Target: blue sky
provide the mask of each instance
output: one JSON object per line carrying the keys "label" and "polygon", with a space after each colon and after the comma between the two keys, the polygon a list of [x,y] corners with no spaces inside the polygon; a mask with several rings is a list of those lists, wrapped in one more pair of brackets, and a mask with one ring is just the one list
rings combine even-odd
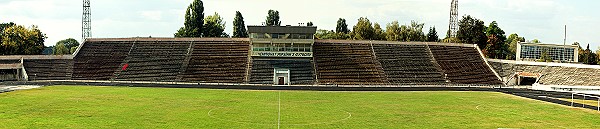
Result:
{"label": "blue sky", "polygon": [[[263,22],[269,9],[280,10],[282,24],[289,25],[296,25],[310,21],[321,29],[334,30],[338,18],[346,18],[350,28],[354,25],[359,17],[368,17],[372,22],[376,22],[384,26],[397,19],[401,24],[409,24],[412,19],[425,24],[425,33],[430,26],[435,26],[439,33],[440,37],[444,37],[448,27],[450,0],[320,0],[305,0],[301,1],[289,0],[203,0],[205,8],[205,15],[211,15],[215,12],[219,13],[227,23],[226,32],[231,34],[233,19],[236,11],[240,11],[243,15],[247,25],[258,25]],[[516,33],[528,40],[537,39],[545,43],[563,44],[564,25],[567,25],[567,43],[580,42],[584,48],[589,42],[591,49],[596,50],[600,44],[600,26],[595,25],[600,22],[600,7],[600,1],[594,0],[459,0],[459,12],[460,16],[468,14],[484,21],[488,24],[493,21],[497,21],[499,25],[507,34]],[[92,31],[95,38],[150,36],[157,37],[172,37],[174,32],[183,25],[184,14],[186,8],[192,0],[92,0]],[[54,45],[57,41],[68,38],[80,39],[81,33],[82,0],[0,0],[0,22],[13,22],[23,25],[37,25],[49,37],[46,41],[45,45]]]}

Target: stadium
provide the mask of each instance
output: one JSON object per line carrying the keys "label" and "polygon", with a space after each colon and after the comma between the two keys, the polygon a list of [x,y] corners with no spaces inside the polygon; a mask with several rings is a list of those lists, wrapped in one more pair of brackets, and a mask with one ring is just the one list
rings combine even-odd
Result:
{"label": "stadium", "polygon": [[[90,0],[83,0],[82,31],[81,45],[76,39],[70,38],[57,42],[55,46],[45,47],[47,37],[34,24],[29,28],[10,22],[0,24],[0,129],[35,128],[281,128],[539,128],[600,128],[600,65],[596,65],[600,57],[589,49],[583,50],[578,42],[568,46],[566,25],[563,45],[543,43],[536,39],[528,41],[514,33],[507,36],[495,20],[486,27],[482,20],[466,15],[459,19],[458,0],[452,0],[450,7],[450,19],[446,39],[439,39],[435,26],[439,19],[438,1],[381,1],[375,2],[343,1],[212,1],[204,3],[200,0],[194,0],[185,11],[180,9],[181,1],[119,1],[99,1],[112,8],[101,10],[103,38],[92,38]],[[508,5],[504,7],[485,2],[466,2],[469,7],[477,3],[487,11],[483,15],[493,15],[497,12],[521,16],[519,21],[509,21],[513,18],[492,18],[511,22],[511,27],[519,32],[535,31],[531,38],[542,31],[545,38],[557,35],[548,31],[553,22],[564,19],[586,19],[585,15],[574,17],[557,16],[560,20],[545,19],[540,15],[549,13],[529,8],[546,8],[547,2],[520,2],[528,8],[523,11],[509,2],[496,2]],[[362,16],[351,31],[343,17],[338,19],[335,31],[318,28],[311,21],[296,25],[281,25],[279,11],[270,9],[262,25],[246,25],[240,10],[254,15],[258,9],[271,8],[293,10],[289,15],[306,20],[335,16],[350,17],[349,13],[376,13],[373,22]],[[31,20],[19,22],[60,26],[60,32],[48,33],[57,34],[71,31],[66,12],[54,13],[50,10],[40,11],[33,8],[53,9],[57,5],[72,7],[72,2],[36,2],[10,1],[3,3],[11,8],[8,18],[21,19],[22,15],[44,13],[65,15],[54,21]],[[170,22],[162,21],[174,12],[185,12],[184,26],[170,37],[155,37],[160,30],[174,26]],[[205,16],[205,10],[244,7],[235,13],[232,36],[225,32],[225,20],[217,13]],[[412,11],[419,11],[416,19],[434,22],[426,36],[423,30],[424,23],[412,20],[409,25],[402,25],[396,20],[382,28],[378,21],[392,17],[412,18]],[[119,31],[144,35],[139,31],[152,31],[149,37],[127,36]],[[535,15],[533,20],[525,18],[529,12],[544,12]],[[534,21],[545,21],[544,26],[531,27]],[[144,24],[142,28],[126,28],[134,24]],[[561,8],[577,2],[564,2]],[[255,15],[246,20],[256,23]],[[142,17],[134,17],[127,13],[138,13]],[[42,3],[44,7],[28,6]],[[105,17],[122,18],[113,21]],[[150,9],[134,11],[145,6]],[[327,26],[321,18],[319,25]],[[579,25],[574,28],[590,28]],[[495,8],[509,9],[499,11]],[[128,5],[122,8],[116,5]]]}
{"label": "stadium", "polygon": [[[83,126],[132,128],[137,127],[204,128],[224,127],[229,128],[369,128],[373,127],[386,128],[404,127],[409,128],[529,128],[537,127],[555,128],[593,128],[600,119],[594,85],[598,85],[598,68],[584,65],[486,59],[477,45],[469,44],[429,42],[404,42],[357,40],[315,40],[313,36],[316,30],[314,26],[248,26],[250,38],[95,38],[87,39],[73,55],[57,56],[0,56],[3,77],[8,80],[0,84],[15,87],[3,89],[1,99],[10,103],[1,105],[2,109],[22,108],[29,111],[15,113],[33,113],[30,117],[4,112],[1,118],[12,125],[3,124],[0,128],[13,128],[23,124],[17,121],[33,122],[34,127],[79,127]],[[43,85],[43,88],[11,92],[19,89],[18,85]],[[34,102],[48,107],[27,104],[23,102]],[[564,117],[547,113],[568,114]]]}

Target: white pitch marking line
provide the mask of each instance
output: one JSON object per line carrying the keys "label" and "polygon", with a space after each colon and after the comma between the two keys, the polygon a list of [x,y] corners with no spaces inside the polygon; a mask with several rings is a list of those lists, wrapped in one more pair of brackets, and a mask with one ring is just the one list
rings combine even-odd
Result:
{"label": "white pitch marking line", "polygon": [[477,104],[476,109],[480,109],[478,108],[482,105],[478,105]]}

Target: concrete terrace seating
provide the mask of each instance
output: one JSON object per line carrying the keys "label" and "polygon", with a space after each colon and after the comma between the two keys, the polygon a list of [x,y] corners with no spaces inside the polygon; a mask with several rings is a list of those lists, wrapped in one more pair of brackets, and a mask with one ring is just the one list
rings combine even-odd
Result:
{"label": "concrete terrace seating", "polygon": [[[520,61],[508,60],[488,59],[489,62],[500,75],[502,77],[507,81],[517,72],[523,72],[530,73],[543,74],[539,79],[538,83],[545,85],[552,85],[575,86],[600,86],[600,79],[597,78],[600,77],[600,67],[593,65],[578,64],[568,63],[554,63],[540,62]],[[516,78],[511,78],[513,79],[509,81],[514,81]],[[508,85],[514,85],[513,83]]]}
{"label": "concrete terrace seating", "polygon": [[112,78],[115,72],[121,68],[121,64],[128,55],[134,41],[114,41],[90,40],[92,41],[87,41],[79,51],[79,53],[74,57],[74,61],[73,80],[108,80]]}
{"label": "concrete terrace seating", "polygon": [[442,84],[447,82],[444,78],[444,75],[441,69],[433,60],[429,51],[426,45],[414,45],[392,44],[373,44],[374,49],[378,60],[381,64],[386,75],[388,81],[392,84]]}
{"label": "concrete terrace seating", "polygon": [[314,45],[314,57],[316,66],[318,82],[322,84],[349,84],[353,85],[362,84],[382,84],[387,82],[383,69],[374,56],[370,45],[365,43],[332,43],[316,42]]}
{"label": "concrete terrace seating", "polygon": [[454,46],[430,45],[430,49],[438,63],[441,67],[449,80],[455,84],[502,84],[502,83],[489,67],[485,63],[485,62],[476,48],[472,47]]}
{"label": "concrete terrace seating", "polygon": [[290,70],[290,82],[292,85],[297,84],[314,84],[314,70],[312,60],[308,59],[304,60],[252,60],[252,68],[250,76],[250,80],[249,83],[254,84],[274,84],[273,76],[275,68],[285,68]]}
{"label": "concrete terrace seating", "polygon": [[133,44],[133,47],[121,65],[118,65],[121,67],[126,64],[128,64],[127,70],[118,69],[119,71],[115,72],[115,80],[124,81],[122,80],[133,81],[176,81],[186,57],[191,42],[179,41],[168,42],[163,41],[159,42],[155,41],[138,41]]}
{"label": "concrete terrace seating", "polygon": [[73,62],[75,62],[71,59],[39,59],[33,60],[27,59],[29,60],[24,60],[24,64],[23,64],[26,69],[25,69],[29,77],[29,80],[70,80],[72,76],[73,66]]}
{"label": "concrete terrace seating", "polygon": [[227,83],[241,83],[245,82],[247,72],[249,51],[250,47],[249,43],[247,39],[225,38],[218,38],[216,39],[200,39],[194,42],[193,51],[185,72],[181,76],[182,80],[190,82]]}

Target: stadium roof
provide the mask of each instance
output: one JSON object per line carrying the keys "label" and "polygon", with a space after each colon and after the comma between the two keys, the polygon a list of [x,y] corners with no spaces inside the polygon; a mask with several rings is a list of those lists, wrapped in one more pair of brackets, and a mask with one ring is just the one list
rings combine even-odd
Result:
{"label": "stadium roof", "polygon": [[251,33],[285,33],[304,34],[315,34],[317,29],[317,27],[315,26],[289,26],[291,25],[285,26],[255,26],[249,25],[248,28],[248,32]]}

